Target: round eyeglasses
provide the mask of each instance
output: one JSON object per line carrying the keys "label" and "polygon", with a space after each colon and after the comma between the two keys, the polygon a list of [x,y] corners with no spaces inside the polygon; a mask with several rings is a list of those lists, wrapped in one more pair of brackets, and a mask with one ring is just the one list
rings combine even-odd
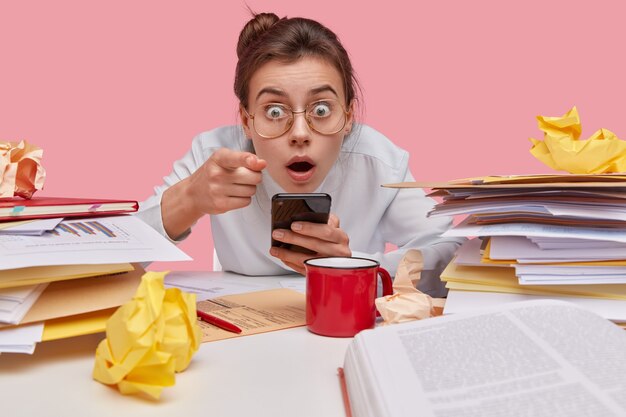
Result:
{"label": "round eyeglasses", "polygon": [[312,130],[323,135],[331,135],[339,132],[344,128],[347,120],[348,113],[340,102],[334,99],[325,99],[309,103],[303,111],[293,111],[289,106],[279,103],[270,103],[262,104],[256,107],[254,113],[250,114],[244,109],[245,114],[252,119],[254,129],[259,136],[268,139],[272,139],[281,136],[290,130],[293,125],[295,114],[303,114],[308,125]]}

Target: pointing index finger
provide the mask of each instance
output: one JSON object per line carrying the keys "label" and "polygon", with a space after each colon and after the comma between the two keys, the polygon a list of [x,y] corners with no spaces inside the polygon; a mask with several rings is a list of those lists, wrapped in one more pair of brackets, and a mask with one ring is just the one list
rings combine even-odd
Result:
{"label": "pointing index finger", "polygon": [[233,170],[243,167],[256,171],[260,171],[266,166],[266,162],[260,159],[255,155],[249,152],[241,152],[225,149],[221,149],[215,153],[213,159],[216,164],[224,169]]}

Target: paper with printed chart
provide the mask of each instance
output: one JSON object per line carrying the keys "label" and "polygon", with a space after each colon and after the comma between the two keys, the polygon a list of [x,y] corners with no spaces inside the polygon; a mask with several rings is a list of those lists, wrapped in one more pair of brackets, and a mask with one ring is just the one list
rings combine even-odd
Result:
{"label": "paper with printed chart", "polygon": [[137,217],[125,215],[121,216],[105,217],[63,221],[52,231],[39,236],[24,236],[0,235],[0,270],[38,266],[84,264],[104,264],[128,262],[173,261],[191,260],[191,258]]}

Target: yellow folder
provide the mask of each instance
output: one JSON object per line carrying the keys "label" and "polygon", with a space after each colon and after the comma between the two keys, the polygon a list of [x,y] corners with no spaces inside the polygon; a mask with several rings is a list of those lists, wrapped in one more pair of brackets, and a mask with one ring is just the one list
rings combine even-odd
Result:
{"label": "yellow folder", "polygon": [[[626,259],[622,260],[614,260],[592,261],[555,262],[548,262],[534,263],[531,265],[541,265],[564,266],[626,266]],[[491,240],[489,238],[483,253],[481,256],[481,263],[494,266],[502,266],[518,264],[517,259],[507,260],[495,260],[490,258]]]}
{"label": "yellow folder", "polygon": [[554,285],[528,286],[520,285],[516,276],[514,268],[499,268],[457,265],[453,259],[441,274],[441,279],[446,282],[446,287],[450,289],[473,291],[496,292],[541,295],[564,295],[597,298],[626,300],[626,285],[615,284],[605,285]]}
{"label": "yellow folder", "polygon": [[51,320],[44,322],[44,329],[42,337],[42,341],[47,341],[60,339],[96,333],[105,331],[106,327],[106,323],[110,316],[115,312],[117,308],[97,311],[66,317]]}
{"label": "yellow folder", "polygon": [[[132,298],[135,293],[145,271],[137,264],[134,270],[123,274],[93,277],[75,280],[55,282],[49,285],[25,317],[20,324],[25,324],[44,321],[43,341],[52,340],[105,331],[106,322],[119,306]],[[2,324],[0,328],[13,326]]]}
{"label": "yellow folder", "polygon": [[98,311],[120,306],[133,297],[145,271],[138,264],[135,270],[123,274],[92,277],[75,280],[55,282],[49,285],[23,319],[20,324],[42,321],[64,317],[78,315],[94,311]]}
{"label": "yellow folder", "polygon": [[134,267],[129,263],[120,263],[118,264],[101,264],[42,266],[21,268],[5,270],[0,271],[0,288],[10,288],[56,281],[67,280],[132,271]]}

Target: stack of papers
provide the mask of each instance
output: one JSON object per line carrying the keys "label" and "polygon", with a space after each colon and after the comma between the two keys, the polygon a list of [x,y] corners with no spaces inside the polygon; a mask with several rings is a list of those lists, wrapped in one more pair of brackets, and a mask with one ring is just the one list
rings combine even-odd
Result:
{"label": "stack of papers", "polygon": [[[477,237],[464,245],[442,275],[450,291],[445,312],[462,310],[472,304],[484,306],[487,298],[504,301],[511,300],[510,294],[516,294],[515,301],[522,295],[532,297],[595,299],[591,302],[579,300],[589,308],[614,321],[626,323],[626,176],[609,174],[605,175],[550,175],[487,177],[453,181],[445,184],[395,184],[402,187],[413,186],[432,188],[431,196],[443,198],[428,215],[460,215],[466,217],[458,225],[444,233],[444,236]],[[468,292],[483,293],[479,296]]]}
{"label": "stack of papers", "polygon": [[470,239],[463,244],[455,257],[441,274],[441,279],[445,281],[449,292],[444,311],[445,314],[475,310],[490,305],[506,304],[510,302],[534,299],[556,299],[573,302],[617,323],[626,323],[626,284],[593,284],[525,285],[520,283],[514,268],[507,264],[485,263],[480,252],[481,239]]}
{"label": "stack of papers", "polygon": [[0,289],[0,323],[5,323],[18,324],[23,318],[37,300],[48,284],[39,284],[12,288]]}
{"label": "stack of papers", "polygon": [[13,352],[32,353],[37,342],[103,331],[107,320],[117,307],[133,297],[144,271],[137,263],[143,262],[188,260],[192,259],[136,216],[121,215],[106,217],[93,217],[70,220],[54,219],[0,223],[0,322],[0,352]]}
{"label": "stack of papers", "polygon": [[34,353],[36,344],[42,340],[43,327],[44,327],[43,323],[36,323],[38,324],[25,325],[0,331],[0,352],[9,353],[23,353],[30,354]]}

